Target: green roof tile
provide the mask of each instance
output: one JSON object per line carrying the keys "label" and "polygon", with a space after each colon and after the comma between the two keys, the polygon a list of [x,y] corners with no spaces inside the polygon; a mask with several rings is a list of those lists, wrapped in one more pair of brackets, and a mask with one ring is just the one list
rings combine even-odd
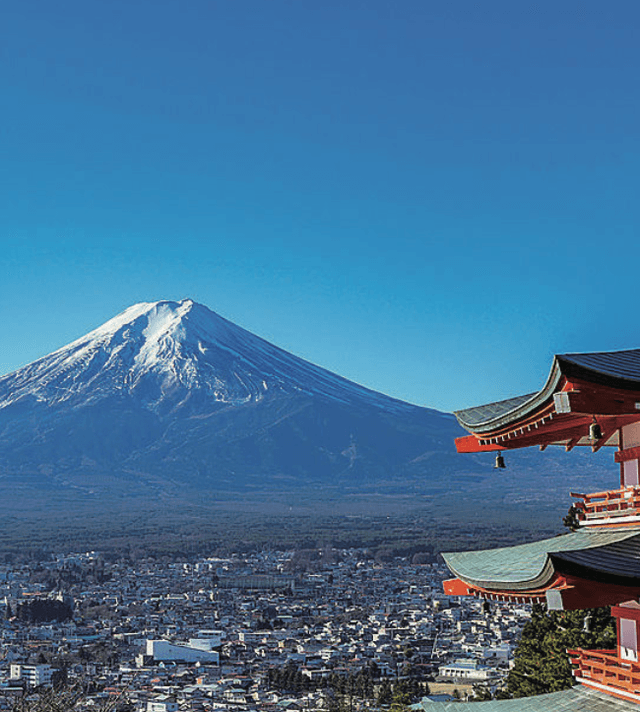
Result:
{"label": "green roof tile", "polygon": [[563,691],[531,697],[508,700],[495,700],[476,702],[435,702],[427,701],[410,706],[417,712],[474,712],[638,712],[640,705],[634,702],[628,702],[580,685]]}
{"label": "green roof tile", "polygon": [[[591,561],[591,567],[596,571],[615,574],[620,565],[620,559],[626,559],[630,563],[627,569],[629,577],[640,576],[640,527],[626,528],[587,528],[553,538],[512,547],[476,551],[443,553],[444,560],[452,572],[465,583],[489,589],[519,591],[532,590],[546,586],[552,579],[556,569],[552,556],[557,553],[556,563],[562,559],[571,560],[571,553],[598,549],[597,556],[582,558],[586,562]],[[622,542],[627,543],[623,549],[618,545]]]}

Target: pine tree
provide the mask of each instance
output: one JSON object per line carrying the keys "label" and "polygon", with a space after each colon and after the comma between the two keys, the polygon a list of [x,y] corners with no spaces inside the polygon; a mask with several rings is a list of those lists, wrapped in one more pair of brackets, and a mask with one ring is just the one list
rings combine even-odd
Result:
{"label": "pine tree", "polygon": [[392,691],[389,679],[385,677],[382,680],[378,691],[377,700],[377,705],[389,705],[392,700]]}
{"label": "pine tree", "polygon": [[591,617],[589,626],[585,626],[585,615],[589,612],[581,610],[575,611],[553,611],[549,613],[539,604],[534,604],[531,620],[525,625],[520,642],[514,654],[514,665],[507,679],[507,691],[513,697],[524,697],[567,689],[574,684],[571,665],[566,650],[578,647],[597,649],[614,648],[616,639],[615,627],[608,608],[596,609],[590,612]]}

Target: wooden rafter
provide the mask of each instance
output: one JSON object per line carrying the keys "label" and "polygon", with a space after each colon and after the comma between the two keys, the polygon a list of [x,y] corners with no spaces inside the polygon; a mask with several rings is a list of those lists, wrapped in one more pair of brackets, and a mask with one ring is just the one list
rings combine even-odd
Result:
{"label": "wooden rafter", "polygon": [[565,450],[566,452],[570,452],[575,446],[579,441],[580,437],[574,437],[569,440],[565,445]]}

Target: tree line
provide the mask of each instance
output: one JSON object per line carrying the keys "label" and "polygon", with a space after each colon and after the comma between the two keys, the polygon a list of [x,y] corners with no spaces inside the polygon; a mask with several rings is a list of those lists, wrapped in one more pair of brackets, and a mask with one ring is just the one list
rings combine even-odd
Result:
{"label": "tree line", "polygon": [[374,702],[379,706],[392,706],[396,704],[403,706],[418,701],[429,692],[428,684],[414,677],[392,680],[386,677],[381,678],[378,666],[374,662],[367,665],[358,672],[342,674],[332,670],[326,677],[312,679],[301,670],[295,663],[290,663],[282,667],[269,669],[266,682],[270,689],[274,689],[284,693],[297,694],[322,690],[327,700],[329,708],[332,712],[339,712],[352,709],[356,700]]}

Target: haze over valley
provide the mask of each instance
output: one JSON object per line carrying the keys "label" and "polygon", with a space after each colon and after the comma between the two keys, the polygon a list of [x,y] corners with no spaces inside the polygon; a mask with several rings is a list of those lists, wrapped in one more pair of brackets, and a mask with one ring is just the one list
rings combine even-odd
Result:
{"label": "haze over valley", "polygon": [[567,477],[578,492],[584,483],[608,485],[614,476],[609,458],[585,453],[545,453],[543,467],[538,466],[539,453],[508,453],[508,469],[496,475],[492,457],[457,455],[453,441],[462,431],[451,414],[413,405],[369,390],[286,352],[230,322],[204,306],[188,300],[138,303],[79,339],[0,379],[0,469],[6,495],[0,506],[17,532],[37,519],[43,531],[105,532],[135,521],[139,527],[163,528],[161,523],[186,531],[202,530],[202,521],[233,515],[246,522],[268,517],[338,518],[419,517],[455,528],[457,516],[480,525],[489,505],[495,522],[554,527],[567,508]]}

